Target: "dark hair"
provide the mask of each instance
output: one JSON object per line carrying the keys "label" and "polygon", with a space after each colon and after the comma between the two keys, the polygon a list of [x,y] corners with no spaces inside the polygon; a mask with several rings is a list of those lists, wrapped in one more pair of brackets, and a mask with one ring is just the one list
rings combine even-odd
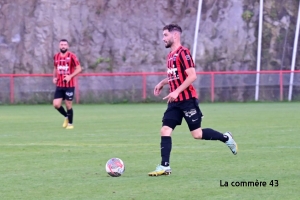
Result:
{"label": "dark hair", "polygon": [[180,26],[176,24],[168,24],[170,25],[166,25],[163,29],[164,30],[168,30],[170,32],[174,31],[178,31],[178,32],[182,33],[182,30]]}
{"label": "dark hair", "polygon": [[69,43],[67,39],[61,39],[60,42],[65,42]]}

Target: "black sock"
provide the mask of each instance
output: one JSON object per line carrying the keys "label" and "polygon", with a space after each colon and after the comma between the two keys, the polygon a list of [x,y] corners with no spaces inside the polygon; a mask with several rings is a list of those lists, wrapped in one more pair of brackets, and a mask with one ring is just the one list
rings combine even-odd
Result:
{"label": "black sock", "polygon": [[73,122],[73,109],[72,108],[69,110],[67,110],[67,115],[69,123],[70,124],[74,123]]}
{"label": "black sock", "polygon": [[205,128],[207,129],[202,129],[203,133],[202,131],[202,139],[205,140],[219,140],[223,142],[226,142],[228,139],[229,138],[225,135],[219,132],[209,128]]}
{"label": "black sock", "polygon": [[67,113],[63,107],[61,105],[61,107],[56,109],[65,117],[67,117]]}
{"label": "black sock", "polygon": [[172,147],[172,140],[170,136],[161,136],[161,159],[162,157],[161,164],[163,166],[169,166],[170,156],[171,151]]}

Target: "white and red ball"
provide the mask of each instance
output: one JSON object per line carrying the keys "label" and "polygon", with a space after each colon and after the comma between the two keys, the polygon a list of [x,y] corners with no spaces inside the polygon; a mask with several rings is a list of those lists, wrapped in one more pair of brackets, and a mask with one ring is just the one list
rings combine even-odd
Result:
{"label": "white and red ball", "polygon": [[109,175],[113,177],[117,177],[121,176],[124,172],[125,171],[125,167],[124,163],[121,159],[117,158],[112,158],[108,160],[106,164],[106,171]]}

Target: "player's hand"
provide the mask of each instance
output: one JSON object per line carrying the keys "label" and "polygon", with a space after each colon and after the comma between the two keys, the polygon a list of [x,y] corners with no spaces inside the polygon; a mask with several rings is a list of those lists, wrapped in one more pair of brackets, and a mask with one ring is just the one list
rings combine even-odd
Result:
{"label": "player's hand", "polygon": [[65,75],[63,80],[67,83],[71,80],[71,76],[69,75]]}
{"label": "player's hand", "polygon": [[53,78],[53,83],[56,84],[57,82],[57,78]]}
{"label": "player's hand", "polygon": [[159,95],[163,87],[164,86],[162,86],[159,84],[157,84],[154,89],[154,95],[157,96]]}
{"label": "player's hand", "polygon": [[164,96],[163,100],[168,99],[167,103],[169,103],[173,102],[178,96],[180,94],[175,91],[174,91],[170,93],[165,97]]}

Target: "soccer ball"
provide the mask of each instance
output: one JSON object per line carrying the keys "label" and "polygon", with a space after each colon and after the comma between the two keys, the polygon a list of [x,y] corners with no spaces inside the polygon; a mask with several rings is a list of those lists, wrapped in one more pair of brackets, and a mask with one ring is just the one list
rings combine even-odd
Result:
{"label": "soccer ball", "polygon": [[117,177],[121,176],[124,172],[125,171],[125,167],[124,163],[121,159],[117,158],[112,158],[108,160],[106,164],[106,171],[109,175],[113,177]]}

